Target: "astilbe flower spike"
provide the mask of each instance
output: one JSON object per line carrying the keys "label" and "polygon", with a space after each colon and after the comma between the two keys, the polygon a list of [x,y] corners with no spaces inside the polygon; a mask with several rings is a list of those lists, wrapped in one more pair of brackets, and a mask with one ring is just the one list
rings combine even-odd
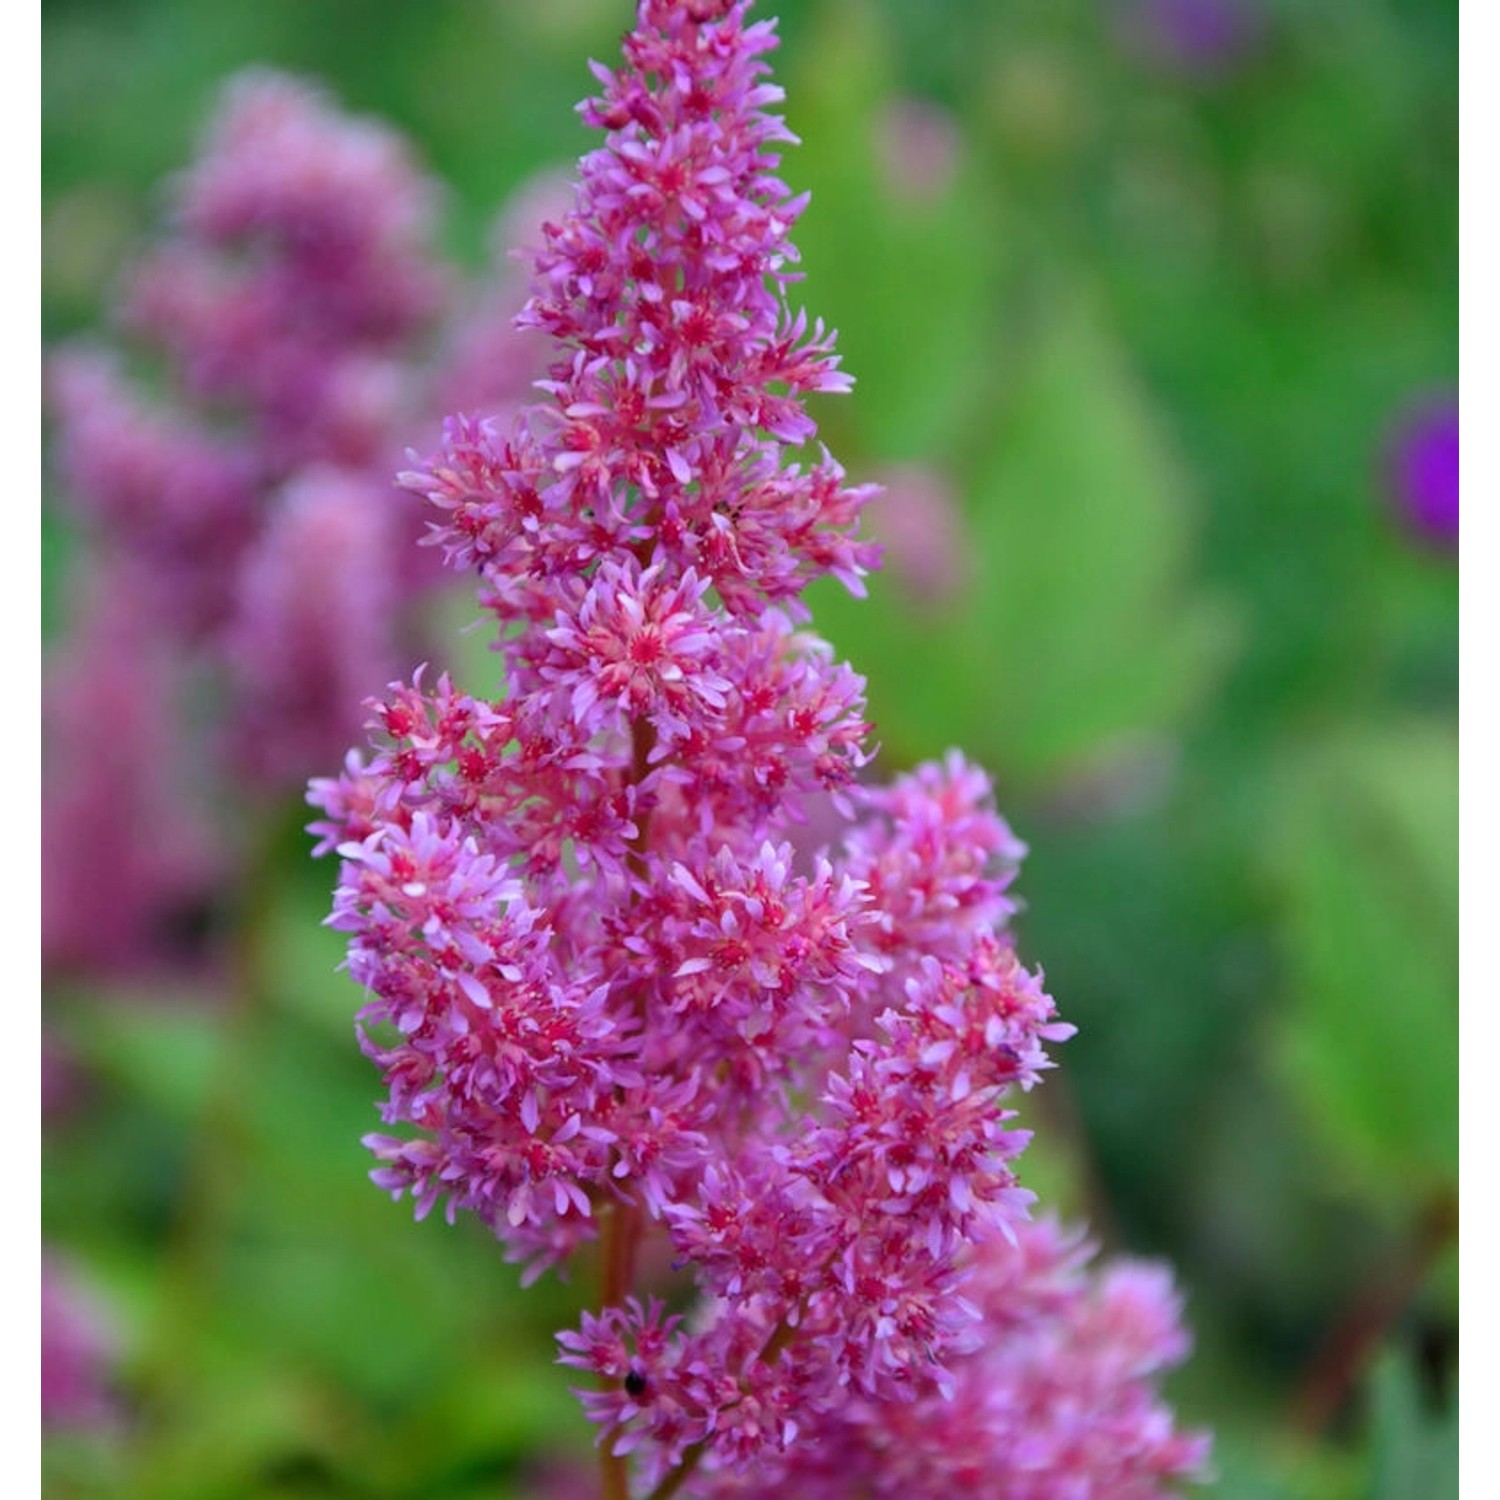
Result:
{"label": "astilbe flower spike", "polygon": [[393,130],[348,115],[309,83],[254,70],[228,84],[193,164],[172,183],[170,225],[128,273],[118,314],[133,347],[156,361],[166,378],[164,398],[145,399],[120,357],[78,347],[57,355],[50,370],[65,499],[95,552],[126,561],[155,580],[141,598],[164,639],[207,658],[229,681],[232,725],[225,732],[259,785],[294,786],[350,733],[347,702],[377,688],[400,658],[395,621],[413,572],[388,469],[424,400],[420,355],[433,334],[447,277],[431,243],[437,192]]}
{"label": "astilbe flower spike", "polygon": [[[760,1492],[859,1451],[888,1494],[950,1493],[930,1441],[886,1471],[877,1438],[889,1411],[906,1431],[942,1412],[972,1459],[1048,1414],[1024,1452],[988,1453],[1044,1496],[1151,1495],[1196,1465],[1202,1445],[1174,1439],[1149,1377],[1181,1353],[1175,1303],[1165,1289],[1044,1292],[1014,1164],[1026,1141],[1005,1104],[1049,1067],[1046,1047],[1071,1033],[1005,929],[1021,846],[993,809],[988,781],[957,754],[878,789],[857,780],[870,758],[860,680],[805,628],[804,586],[830,574],[857,592],[876,553],[854,533],[870,488],[852,485],[815,437],[807,396],[848,389],[827,331],[787,305],[797,254],[788,235],[804,204],[775,176],[787,132],[765,61],[775,27],[748,19],[748,0],[642,0],[618,73],[595,65],[602,92],[580,108],[606,142],[581,162],[571,210],[547,224],[521,325],[546,331],[556,351],[538,402],[509,425],[466,414],[400,481],[435,507],[430,540],[477,579],[505,668],[506,696],[493,702],[419,675],[374,704],[374,752],[312,788],[321,846],[344,861],[331,923],[350,935],[348,969],[367,994],[359,1034],[387,1086],[374,1180],[418,1209],[476,1212],[533,1275],[600,1238],[601,1307],[560,1338],[563,1362],[597,1379],[582,1401],[599,1428],[605,1494],[646,1493]],[[634,1290],[635,1252],[650,1235],[667,1238],[697,1301],[685,1314]],[[1155,1319],[1134,1346],[1111,1319],[1116,1300]],[[803,829],[831,806],[838,836],[809,850]],[[1108,1396],[1097,1424],[1075,1402]]]}
{"label": "astilbe flower spike", "polygon": [[[237,862],[223,856],[242,831],[212,825],[207,809],[282,802],[359,731],[361,702],[413,656],[423,594],[446,577],[435,556],[417,550],[422,520],[391,480],[404,444],[453,389],[482,393],[490,409],[529,395],[544,340],[465,315],[461,333],[448,270],[436,251],[438,188],[389,126],[347,114],[312,83],[254,69],[226,84],[192,164],[169,182],[167,220],[123,278],[119,349],[65,347],[49,363],[61,502],[86,556],[77,574],[89,603],[66,620],[48,671],[44,951],[49,967],[114,975],[192,955],[191,926],[226,905]],[[536,193],[503,221],[506,235],[525,236]],[[113,717],[104,743],[75,727],[100,723],[101,697]],[[487,365],[476,385],[474,339],[482,333]],[[112,879],[118,889],[107,904],[94,899]]]}

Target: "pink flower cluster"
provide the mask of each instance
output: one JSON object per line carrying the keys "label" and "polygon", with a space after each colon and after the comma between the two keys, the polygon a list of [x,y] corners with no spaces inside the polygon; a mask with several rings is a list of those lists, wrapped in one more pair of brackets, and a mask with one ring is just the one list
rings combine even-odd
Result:
{"label": "pink flower cluster", "polygon": [[118,1341],[102,1310],[51,1253],[44,1249],[41,1267],[40,1296],[40,1405],[43,1430],[100,1428],[109,1425],[117,1415],[110,1384]]}
{"label": "pink flower cluster", "polygon": [[86,603],[48,663],[41,730],[48,749],[44,804],[45,835],[41,875],[44,959],[51,966],[119,973],[140,965],[168,968],[206,914],[205,897],[223,875],[223,860],[202,805],[192,794],[194,768],[180,732],[184,664],[158,632],[143,601],[150,596],[145,580],[126,562],[117,560],[93,570]]}
{"label": "pink flower cluster", "polygon": [[284,509],[281,487],[311,475],[336,494],[356,475],[363,482],[362,511],[397,510],[384,469],[396,451],[393,437],[422,411],[417,360],[436,328],[445,277],[431,240],[438,194],[394,134],[377,123],[346,117],[314,87],[273,73],[252,72],[229,83],[195,163],[173,183],[171,229],[127,275],[119,314],[136,349],[164,367],[171,400],[155,404],[140,394],[118,358],[86,348],[57,356],[51,369],[60,468],[69,503],[97,546],[142,560],[158,577],[157,607],[181,632],[211,636],[230,623],[240,602],[239,576],[264,563],[266,523]]}
{"label": "pink flower cluster", "polygon": [[443,303],[446,276],[432,248],[439,193],[415,163],[404,141],[382,123],[343,115],[325,96],[298,80],[254,71],[230,83],[197,159],[174,185],[174,233],[132,274],[123,309],[126,326],[170,356],[186,393],[197,400],[227,402],[243,410],[256,427],[256,457],[261,467],[285,471],[310,462],[360,465],[387,457],[393,421],[405,416],[408,344],[430,328]]}
{"label": "pink flower cluster", "polygon": [[[596,67],[602,93],[581,106],[606,143],[583,160],[571,211],[546,225],[533,292],[518,322],[547,331],[556,346],[543,401],[501,423],[457,416],[401,482],[433,503],[432,541],[475,574],[497,625],[507,693],[498,702],[421,675],[376,702],[374,754],[313,785],[321,849],[343,860],[331,925],[349,934],[350,975],[364,988],[360,1035],[389,1095],[376,1134],[377,1184],[483,1218],[532,1275],[600,1239],[601,1308],[560,1337],[564,1362],[597,1377],[582,1400],[599,1426],[610,1493],[623,1494],[627,1453],[643,1484],[694,1493],[802,1472],[882,1425],[970,1415],[966,1443],[1005,1442],[1035,1405],[1058,1430],[995,1464],[1029,1462],[1047,1496],[1124,1494],[1106,1476],[1141,1476],[1133,1496],[1188,1470],[1196,1443],[1168,1441],[1148,1375],[1180,1350],[1174,1303],[1159,1296],[1167,1330],[1110,1387],[1114,1428],[1066,1411],[1030,1373],[1075,1337],[1074,1364],[1054,1371],[1060,1401],[1110,1362],[1071,1287],[1051,1330],[984,1293],[987,1274],[1026,1279],[1007,1256],[1025,1228],[1031,1195],[1015,1179],[1025,1141],[1006,1106],[1071,1032],[1005,930],[1020,846],[992,806],[988,780],[956,754],[877,789],[857,780],[869,760],[861,681],[805,628],[807,582],[830,574],[858,591],[874,550],[854,535],[868,487],[850,486],[815,435],[806,400],[845,389],[829,333],[786,306],[797,255],[788,235],[804,204],[775,175],[790,139],[767,78],[772,23],[750,23],[747,0],[642,0],[619,73]],[[666,1237],[698,1300],[686,1318],[634,1293],[637,1252],[646,1236]],[[832,804],[833,836],[814,848],[804,833],[816,803]],[[981,1387],[994,1358],[1013,1391],[990,1413]]]}
{"label": "pink flower cluster", "polygon": [[[253,72],[230,81],[193,165],[172,183],[170,227],[127,275],[118,313],[133,359],[151,370],[142,380],[119,354],[82,346],[58,353],[49,370],[61,497],[84,553],[77,576],[86,606],[68,621],[47,681],[46,942],[49,963],[113,970],[158,959],[181,910],[205,906],[225,862],[205,858],[218,837],[204,811],[230,785],[264,800],[296,789],[359,731],[359,703],[413,657],[413,598],[443,576],[419,554],[420,510],[390,482],[401,444],[451,378],[440,317],[454,299],[434,238],[440,194],[390,128],[344,114],[318,88],[270,72]],[[490,400],[515,399],[538,371],[524,335],[491,333]],[[137,874],[124,899],[92,900],[99,869]],[[118,706],[104,748],[69,730],[76,720],[98,725],[100,700]]]}
{"label": "pink flower cluster", "polygon": [[1089,1247],[1048,1219],[1022,1225],[1014,1240],[992,1234],[974,1243],[966,1292],[983,1313],[982,1337],[971,1351],[954,1358],[948,1398],[926,1394],[904,1403],[877,1403],[855,1396],[831,1409],[796,1444],[748,1469],[705,1476],[693,1490],[703,1500],[770,1494],[796,1495],[801,1500],[842,1500],[853,1493],[883,1500],[960,1495],[1008,1500],[1056,1500],[1073,1496],[1113,1500],[1155,1500],[1169,1478],[1204,1473],[1210,1444],[1203,1434],[1181,1434],[1155,1389],[1158,1378],[1187,1355],[1180,1302],[1164,1269],[1122,1261],[1089,1275]]}

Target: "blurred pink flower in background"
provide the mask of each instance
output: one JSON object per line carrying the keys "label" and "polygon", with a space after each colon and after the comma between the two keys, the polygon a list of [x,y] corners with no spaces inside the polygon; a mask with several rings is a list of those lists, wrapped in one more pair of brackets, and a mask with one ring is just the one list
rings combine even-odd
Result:
{"label": "blurred pink flower in background", "polygon": [[43,738],[46,749],[42,873],[42,954],[48,968],[119,973],[178,966],[198,958],[194,925],[203,918],[225,868],[222,842],[207,812],[211,782],[192,755],[181,725],[187,684],[183,659],[150,619],[151,580],[129,560],[117,558],[88,570],[82,606],[49,660],[43,691]]}
{"label": "blurred pink flower in background", "polygon": [[[528,392],[543,341],[519,334],[492,309],[475,320],[436,244],[441,192],[390,126],[346,114],[316,85],[255,69],[226,84],[193,164],[170,182],[168,226],[124,278],[121,350],[75,345],[51,359],[49,378],[60,501],[79,542],[70,597],[83,601],[51,654],[45,692],[44,951],[49,967],[117,974],[173,961],[234,871],[232,853],[247,800],[263,808],[299,788],[359,731],[365,700],[422,656],[421,603],[447,577],[421,539],[423,514],[391,481],[405,445],[436,420],[436,401],[465,383],[474,399],[514,404]],[[502,216],[500,235],[538,239],[535,223],[558,189],[533,184]]]}
{"label": "blurred pink flower in background", "polygon": [[876,150],[886,183],[898,200],[916,205],[929,205],[943,198],[955,180],[963,149],[962,134],[950,111],[938,103],[907,96],[887,103],[876,119]]}
{"label": "blurred pink flower in background", "polygon": [[44,1249],[42,1258],[40,1306],[40,1387],[42,1428],[96,1428],[109,1425],[117,1413],[110,1386],[119,1341],[100,1304],[52,1254]]}
{"label": "blurred pink flower in background", "polygon": [[372,505],[369,487],[362,476],[333,467],[309,467],[298,472],[277,495],[260,537],[244,558],[237,591],[239,607],[227,645],[231,680],[231,722],[225,726],[228,757],[261,785],[292,783],[347,731],[351,712],[395,667],[389,622],[398,618],[401,601],[401,546],[409,536],[395,505]]}
{"label": "blurred pink flower in background", "polygon": [[971,581],[971,549],[963,515],[951,486],[937,471],[926,467],[910,466],[885,472],[881,477],[883,489],[867,507],[866,516],[870,532],[882,545],[882,566],[912,604],[923,609],[936,609],[961,594]]}
{"label": "blurred pink flower in background", "polygon": [[[406,664],[409,649],[395,591],[420,585],[410,560],[420,523],[388,475],[427,398],[425,364],[451,280],[435,249],[435,211],[441,195],[388,126],[342,114],[319,88],[273,73],[254,70],[228,83],[194,164],[172,182],[170,230],[127,276],[122,315],[132,352],[165,367],[166,389],[148,400],[120,356],[76,349],[57,356],[52,372],[59,472],[88,553],[135,567],[137,627],[214,679],[231,679],[229,720],[245,708],[256,742],[229,762],[263,793],[293,788],[358,726],[361,700]],[[242,705],[232,700],[241,689],[261,701]],[[345,585],[354,570],[367,594]]]}
{"label": "blurred pink flower in background", "polygon": [[173,184],[173,231],[130,276],[122,312],[133,335],[168,354],[189,400],[230,402],[253,424],[256,455],[272,473],[312,460],[359,465],[388,458],[397,420],[410,417],[411,401],[402,399],[399,365],[371,379],[387,360],[409,358],[411,342],[429,336],[446,303],[451,277],[434,249],[441,190],[419,168],[406,142],[386,124],[344,114],[318,87],[270,71],[252,70],[229,82],[196,160]]}

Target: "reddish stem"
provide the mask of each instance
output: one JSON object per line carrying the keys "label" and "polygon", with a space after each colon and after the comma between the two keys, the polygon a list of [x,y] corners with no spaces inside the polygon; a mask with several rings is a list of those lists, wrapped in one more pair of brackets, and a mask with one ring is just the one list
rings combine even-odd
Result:
{"label": "reddish stem", "polygon": [[700,1440],[684,1450],[682,1459],[678,1466],[664,1476],[650,1494],[647,1500],[670,1500],[692,1474],[707,1445],[705,1441]]}
{"label": "reddish stem", "polygon": [[[620,1305],[630,1293],[634,1280],[635,1253],[642,1227],[640,1207],[631,1201],[614,1204],[606,1218],[601,1259],[601,1305],[606,1308]],[[629,1500],[628,1459],[613,1452],[616,1431],[605,1434],[599,1446],[600,1471],[603,1500]],[[616,1384],[611,1378],[600,1377],[607,1390]]]}
{"label": "reddish stem", "polygon": [[[639,1205],[629,1200],[616,1203],[606,1218],[601,1259],[601,1306],[606,1309],[621,1305],[633,1290],[636,1252],[644,1224]],[[613,1452],[615,1432],[606,1434],[599,1447],[601,1483],[604,1500],[629,1500],[628,1459]],[[639,786],[648,774],[650,754],[656,743],[655,729],[647,719],[634,719],[631,724],[631,784]],[[649,811],[638,811],[636,817],[637,832],[627,855],[632,872],[643,879],[646,872],[646,850],[650,829]],[[609,1379],[603,1380],[607,1389],[615,1383]]]}
{"label": "reddish stem", "polygon": [[[649,757],[656,743],[656,733],[653,725],[647,719],[633,719],[631,725],[631,743],[632,751],[631,784],[639,788],[650,770]],[[649,838],[651,817],[649,809],[637,810],[635,819],[637,832],[630,845],[628,859],[632,872],[642,879],[646,873],[645,854]]]}
{"label": "reddish stem", "polygon": [[600,1458],[601,1492],[603,1500],[629,1500],[628,1473],[626,1460],[611,1451],[615,1435],[612,1431],[604,1437],[599,1449]]}
{"label": "reddish stem", "polygon": [[606,1225],[602,1274],[602,1305],[607,1308],[620,1305],[632,1291],[634,1283],[635,1255],[643,1226],[640,1206],[632,1201],[614,1205]]}
{"label": "reddish stem", "polygon": [[1426,1206],[1406,1254],[1394,1264],[1386,1263],[1360,1288],[1325,1338],[1300,1383],[1293,1407],[1292,1426],[1310,1439],[1320,1436],[1336,1417],[1387,1332],[1395,1324],[1425,1282],[1432,1267],[1458,1230],[1457,1199],[1445,1193]]}

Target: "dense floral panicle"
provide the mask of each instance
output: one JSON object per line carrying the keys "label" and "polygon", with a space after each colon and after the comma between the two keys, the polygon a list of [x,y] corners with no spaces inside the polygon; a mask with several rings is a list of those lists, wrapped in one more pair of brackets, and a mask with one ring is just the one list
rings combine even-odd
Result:
{"label": "dense floral panicle", "polygon": [[[320,840],[344,859],[332,922],[350,935],[349,970],[368,993],[360,1032],[388,1087],[374,1180],[428,1212],[439,1201],[478,1213],[533,1274],[602,1232],[608,1304],[561,1337],[562,1359],[604,1383],[582,1397],[610,1454],[628,1454],[648,1488],[678,1463],[726,1474],[791,1461],[852,1402],[917,1407],[958,1387],[984,1329],[971,1289],[975,1240],[1020,1234],[1031,1198],[1014,1174],[1025,1140],[1005,1105],[1048,1067],[1046,1048],[1072,1033],[1005,933],[1021,846],[993,808],[988,780],[955,754],[879,789],[858,784],[870,756],[861,680],[800,624],[804,586],[829,575],[856,589],[876,552],[854,534],[869,494],[816,448],[806,397],[847,388],[827,332],[787,305],[800,200],[775,176],[785,132],[764,62],[774,28],[747,22],[748,0],[641,0],[618,73],[596,66],[602,92],[582,110],[606,141],[581,162],[571,208],[547,220],[521,325],[554,353],[536,402],[505,423],[482,411],[448,420],[441,449],[399,477],[433,507],[430,542],[476,578],[504,666],[505,696],[492,702],[419,675],[372,702],[373,753],[312,788]],[[701,1298],[690,1320],[629,1298],[625,1268],[639,1234],[667,1238]]]}
{"label": "dense floral panicle", "polygon": [[952,1362],[953,1386],[947,1398],[919,1395],[912,1401],[877,1401],[858,1395],[813,1415],[798,1442],[780,1453],[766,1449],[758,1462],[699,1475],[683,1491],[702,1500],[775,1493],[830,1500],[858,1492],[898,1500],[911,1496],[973,1495],[1005,1500],[1162,1500],[1183,1480],[1203,1477],[1209,1442],[1203,1434],[1180,1432],[1153,1388],[1161,1373],[1182,1361],[1188,1349],[1179,1299],[1163,1269],[1123,1261],[1089,1272],[1089,1247],[1048,1220],[1022,1226],[1013,1239],[990,1235],[976,1242],[966,1288],[982,1320],[973,1349]]}
{"label": "dense floral panicle", "polygon": [[942,970],[933,960],[923,983],[912,981],[908,1010],[883,1017],[878,1035],[856,1041],[844,1068],[825,1079],[821,1114],[804,1111],[771,1139],[745,1143],[731,1167],[709,1169],[697,1204],[674,1205],[668,1212],[678,1253],[698,1265],[706,1287],[723,1299],[754,1299],[770,1327],[786,1321],[820,1331],[816,1354],[837,1376],[832,1388],[890,1392],[915,1378],[942,1381],[942,1361],[962,1344],[972,1314],[961,1298],[957,1257],[968,1239],[980,1228],[1011,1229],[1023,1216],[1031,1195],[1019,1189],[1009,1164],[1026,1143],[1026,1134],[1009,1129],[999,1102],[1009,1085],[1029,1086],[1046,1065],[1040,1042],[1065,1038],[1072,1029],[1056,1021],[1051,1001],[1005,946],[991,939],[977,946],[965,970]]}
{"label": "dense floral panicle", "polygon": [[[541,915],[525,903],[519,881],[456,826],[418,811],[405,828],[389,824],[340,850],[349,871],[329,923],[355,934],[348,963],[352,975],[374,998],[360,1015],[368,1052],[382,1068],[390,1093],[386,1121],[422,1125],[436,1138],[412,1142],[377,1135],[368,1142],[384,1163],[375,1180],[397,1193],[410,1190],[424,1214],[441,1194],[487,1218],[517,1226],[553,1215],[590,1215],[586,1185],[604,1180],[612,1132],[593,1123],[593,1096],[640,1079],[632,1066],[614,1062],[621,1043],[596,976],[559,970]],[[376,1040],[370,1028],[387,1022],[395,1041]]]}
{"label": "dense floral panicle", "polygon": [[[705,1059],[735,1060],[749,1048],[776,1073],[783,1068],[782,1058],[810,1045],[821,1047],[849,1009],[855,994],[880,961],[858,950],[854,934],[869,917],[861,887],[822,861],[810,877],[792,873],[792,849],[766,843],[750,858],[739,857],[723,843],[711,858],[673,864],[662,899],[650,904],[651,935],[626,931],[621,947],[671,964],[669,980],[655,987],[665,1029]],[[765,1066],[742,1057],[749,1067]]]}
{"label": "dense floral panicle", "polygon": [[307,830],[318,839],[313,851],[315,858],[331,853],[345,842],[361,843],[371,835],[392,812],[398,794],[386,779],[368,768],[363,753],[351,749],[346,755],[343,771],[336,777],[315,778],[309,783],[308,801],[325,811],[327,816],[310,824]]}
{"label": "dense floral panicle", "polygon": [[[830,572],[854,588],[875,554],[851,535],[870,488],[844,486],[842,470],[825,454],[810,464],[787,463],[783,449],[813,436],[802,402],[811,391],[846,389],[828,333],[787,308],[783,296],[795,253],[787,234],[803,206],[774,175],[786,128],[763,108],[780,98],[759,58],[775,43],[771,26],[746,24],[741,6],[706,18],[678,5],[643,11],[618,76],[601,71],[607,94],[583,107],[586,118],[610,132],[605,147],[582,160],[573,210],[545,224],[533,296],[519,321],[552,335],[561,347],[545,388],[552,401],[524,417],[507,440],[475,430],[450,435],[449,449],[403,478],[410,487],[448,504],[452,519],[438,531],[456,563],[481,565],[510,613],[516,576],[570,576],[598,556],[625,552],[711,581],[727,609],[753,617],[767,600],[794,601],[810,578]],[[526,516],[548,518],[514,547]]]}
{"label": "dense floral panicle", "polygon": [[719,646],[712,613],[702,600],[708,584],[689,571],[676,579],[665,578],[659,568],[641,569],[631,560],[622,565],[606,560],[589,580],[580,600],[561,606],[547,638],[552,649],[538,668],[541,676],[565,693],[573,720],[590,733],[642,721],[651,725],[660,744],[686,736],[695,720],[721,712],[730,683],[716,669]]}
{"label": "dense floral panicle", "polygon": [[142,615],[147,580],[117,562],[85,573],[87,609],[70,624],[47,660],[42,705],[42,733],[47,776],[43,786],[42,952],[48,968],[125,973],[192,962],[201,935],[194,930],[207,911],[223,867],[222,851],[206,813],[207,785],[195,779],[197,769],[185,752],[175,718],[184,686],[180,663]]}
{"label": "dense floral panicle", "polygon": [[500,434],[496,420],[457,416],[445,419],[443,451],[424,460],[414,453],[408,456],[421,467],[398,474],[398,484],[449,514],[449,521],[431,524],[431,540],[443,545],[447,559],[458,568],[499,566],[508,558],[514,543],[526,542],[528,552],[533,549],[543,504],[537,486],[540,469],[528,474],[521,466],[515,446]]}
{"label": "dense floral panicle", "polygon": [[1016,906],[1006,893],[1027,850],[995,811],[988,777],[953,750],[941,765],[927,764],[885,786],[860,788],[857,796],[864,816],[847,833],[845,844],[851,874],[867,883],[878,919],[869,936],[875,948],[891,961],[887,994],[899,994],[911,975],[929,959],[961,961],[978,935],[1003,928]]}
{"label": "dense floral panicle", "polygon": [[759,1358],[775,1331],[746,1303],[732,1317],[710,1307],[706,1327],[689,1330],[654,1299],[646,1308],[633,1298],[598,1318],[585,1314],[580,1331],[561,1333],[562,1361],[608,1383],[603,1391],[580,1391],[583,1405],[617,1455],[643,1450],[647,1484],[677,1465],[692,1446],[712,1444],[731,1461],[795,1440],[797,1403],[814,1392],[826,1398],[831,1369],[799,1367],[795,1361]]}
{"label": "dense floral panicle", "polygon": [[833,659],[831,647],[811,636],[794,630],[785,614],[768,608],[753,630],[724,625],[720,633],[724,673],[731,685],[722,717],[696,725],[680,745],[674,761],[659,772],[658,793],[677,815],[670,823],[709,839],[733,839],[735,829],[765,828],[779,831],[803,819],[802,801],[813,794],[831,793],[843,813],[850,811],[848,791],[871,756],[865,742],[870,727],[864,719],[863,679]]}

